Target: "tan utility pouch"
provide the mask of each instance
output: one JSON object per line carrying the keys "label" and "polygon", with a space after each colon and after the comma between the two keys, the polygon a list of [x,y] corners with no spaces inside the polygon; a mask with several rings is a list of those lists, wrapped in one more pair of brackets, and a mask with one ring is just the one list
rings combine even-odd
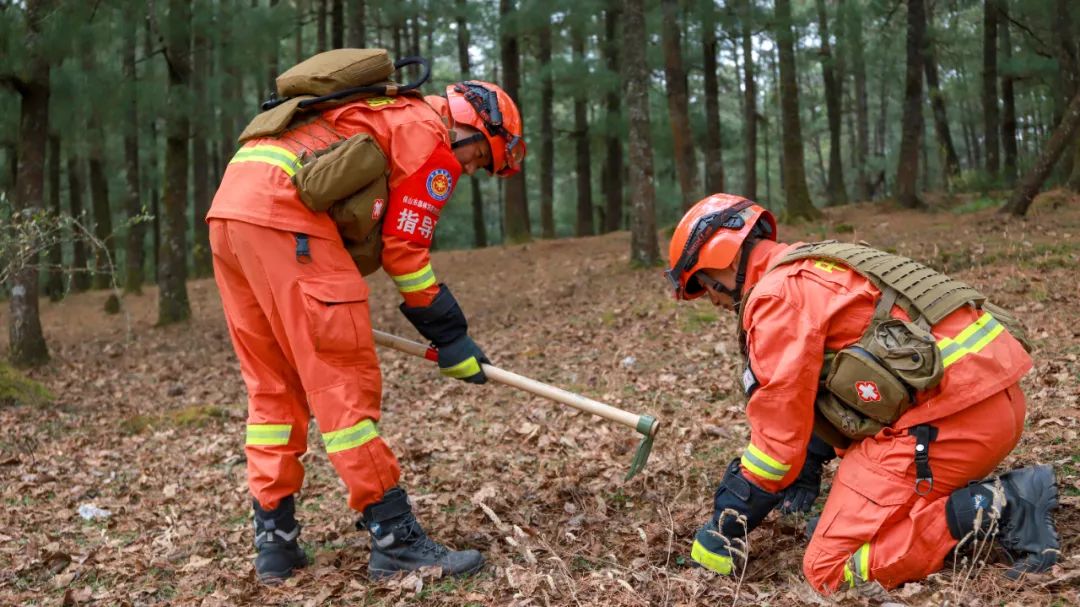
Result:
{"label": "tan utility pouch", "polygon": [[834,447],[845,448],[849,446],[853,440],[857,440],[875,435],[886,425],[863,415],[841,401],[833,394],[825,390],[819,390],[815,404],[815,419],[814,430],[821,438]]}
{"label": "tan utility pouch", "polygon": [[292,176],[292,181],[305,205],[317,212],[327,211],[332,205],[351,196],[376,180],[383,180],[387,172],[387,163],[384,155],[376,142],[369,134],[363,133],[334,143],[327,147],[312,154],[305,154],[301,159],[303,166]]}
{"label": "tan utility pouch", "polygon": [[341,90],[362,86],[371,85],[388,80],[395,68],[387,49],[364,49],[347,48],[332,50],[317,54],[301,62],[287,70],[275,79],[279,97],[290,97],[298,95],[324,96]]}
{"label": "tan utility pouch", "polygon": [[369,184],[360,191],[331,207],[330,214],[338,228],[346,248],[349,252],[361,273],[366,276],[378,270],[381,266],[382,233],[381,226],[386,210],[388,198],[387,179],[379,178]]}

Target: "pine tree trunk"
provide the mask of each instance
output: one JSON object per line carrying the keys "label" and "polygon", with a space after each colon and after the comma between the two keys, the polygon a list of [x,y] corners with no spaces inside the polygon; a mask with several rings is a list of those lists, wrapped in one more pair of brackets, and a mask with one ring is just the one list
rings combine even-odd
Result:
{"label": "pine tree trunk", "polygon": [[950,132],[944,96],[940,88],[935,53],[929,43],[924,56],[924,71],[933,113],[935,131],[944,159],[944,172],[947,184],[953,179],[959,175],[960,170],[959,159]]}
{"label": "pine tree trunk", "polygon": [[[575,236],[587,236],[595,234],[593,215],[591,188],[591,159],[589,139],[589,128],[587,112],[587,86],[575,87],[573,106],[574,116],[574,136],[575,144],[577,200],[576,209]],[[573,58],[579,74],[589,72],[585,61],[585,35],[581,24],[572,27],[571,38]]]}
{"label": "pine tree trunk", "polygon": [[[622,100],[618,85],[608,90],[605,102],[607,120],[606,149],[603,188],[605,201],[603,231],[608,232],[622,229],[623,221],[624,188],[623,179],[624,164],[623,153]],[[621,0],[608,0],[608,6],[605,12],[605,57],[607,70],[618,79],[620,57],[619,22],[621,18]]]}
{"label": "pine tree trunk", "polygon": [[[1006,184],[1011,188],[1015,185],[1017,174],[1018,151],[1017,144],[1017,124],[1014,85],[1014,77],[1010,74],[1004,74],[1002,78],[1002,146],[1004,155],[1003,176]],[[999,29],[1001,53],[1005,64],[1009,64],[1012,56],[1012,46],[1009,22],[1007,16],[1007,3],[999,1],[998,10],[1002,18]]]}
{"label": "pine tree trunk", "polygon": [[332,0],[331,15],[331,44],[333,49],[339,49],[344,47],[344,40],[345,24],[343,0]]}
{"label": "pine tree trunk", "polygon": [[[18,163],[13,210],[19,212],[44,208],[45,159],[48,134],[50,65],[45,41],[41,34],[42,21],[53,11],[52,3],[46,0],[27,0],[25,6],[28,34],[21,44],[30,51],[28,77],[19,83],[18,90],[21,97],[19,133]],[[13,273],[10,280],[9,321],[9,360],[18,366],[35,366],[47,362],[49,356],[40,321],[38,301],[39,267],[34,259]],[[36,243],[28,243],[31,250],[36,248]]]}
{"label": "pine tree trunk", "polygon": [[925,46],[925,32],[926,26],[924,0],[908,0],[907,36],[906,47],[907,61],[905,82],[904,105],[902,121],[902,137],[897,172],[897,202],[907,208],[919,208],[925,206],[917,194],[920,138],[923,130],[922,101],[923,59],[922,52]]}
{"label": "pine tree trunk", "polygon": [[[51,133],[48,137],[47,166],[47,172],[49,207],[53,216],[59,218],[62,212],[60,189],[61,185],[60,175],[61,171],[61,144],[59,136]],[[63,248],[61,240],[57,240],[49,249],[48,256],[49,267],[46,273],[46,279],[45,292],[51,301],[60,301],[64,296]]]}
{"label": "pine tree trunk", "polygon": [[[307,11],[307,0],[296,0],[297,20],[294,31],[294,64],[300,63],[305,57],[303,38],[304,22],[306,18],[305,12]],[[229,39],[227,32],[227,26],[223,25],[223,29],[222,38],[223,44],[227,44]]]}
{"label": "pine tree trunk", "polygon": [[1061,156],[1067,146],[1074,142],[1080,123],[1080,92],[1077,92],[1068,105],[1062,119],[1034,165],[1024,176],[1008,202],[1000,211],[1018,216],[1025,215],[1030,205]]}
{"label": "pine tree trunk", "polygon": [[164,325],[185,320],[191,315],[186,285],[186,214],[188,191],[188,152],[189,120],[186,106],[181,101],[186,95],[191,80],[190,45],[191,6],[186,0],[170,0],[165,52],[168,65],[168,83],[169,111],[166,120],[165,182],[163,197],[164,212],[161,222],[161,245],[159,253],[158,282],[159,287],[158,324]]}
{"label": "pine tree trunk", "polygon": [[545,13],[545,21],[539,30],[538,60],[541,72],[540,111],[541,115],[540,134],[541,143],[540,158],[541,167],[540,184],[541,228],[543,238],[555,238],[554,209],[554,152],[553,129],[553,103],[554,91],[551,70],[552,41],[551,16]]}
{"label": "pine tree trunk", "polygon": [[[193,272],[195,277],[212,276],[212,258],[209,239],[209,226],[205,219],[210,207],[212,196],[210,180],[209,145],[209,130],[207,126],[213,114],[205,110],[210,106],[207,84],[210,79],[210,66],[212,58],[209,48],[210,41],[200,32],[196,32],[194,40],[192,87],[195,104],[193,109],[194,119],[191,124],[192,201],[193,205]],[[276,76],[277,66],[277,45],[275,44],[272,51],[273,63],[270,68]]]}
{"label": "pine tree trunk", "polygon": [[833,55],[829,38],[828,17],[824,0],[816,0],[821,44],[820,51],[825,92],[827,117],[830,135],[829,163],[827,188],[829,205],[847,204],[848,199],[844,182],[842,163],[841,126],[842,122],[843,72],[837,69],[837,60]]}
{"label": "pine tree trunk", "polygon": [[717,40],[715,7],[712,2],[707,2],[702,5],[702,50],[703,54],[706,127],[704,151],[705,161],[705,189],[708,194],[724,191],[724,169],[723,165],[719,102],[719,88],[717,74],[717,62],[718,44]]}
{"label": "pine tree trunk", "polygon": [[[74,149],[75,145],[69,145],[66,157],[66,165],[68,177],[69,203],[70,215],[84,226],[88,225],[87,217],[85,212],[83,195],[85,190],[85,183],[83,179],[82,159]],[[90,287],[92,278],[89,268],[85,239],[82,234],[75,234],[72,245],[73,249],[71,291],[76,292],[87,291]]]}
{"label": "pine tree trunk", "polygon": [[872,196],[867,163],[870,153],[869,105],[862,31],[863,25],[858,7],[846,4],[850,0],[840,0],[841,11],[846,15],[846,33],[848,37],[851,55],[854,84],[855,127],[856,137],[855,155],[857,159],[856,194],[860,200],[869,200]]}
{"label": "pine tree trunk", "polygon": [[683,208],[688,209],[696,202],[700,194],[697,175],[697,166],[693,146],[692,131],[689,119],[687,80],[682,61],[681,32],[678,20],[678,0],[661,0],[663,18],[662,27],[662,43],[664,55],[667,104],[673,143],[673,158],[682,196]]}
{"label": "pine tree trunk", "polygon": [[366,44],[366,0],[351,0],[351,7],[349,35],[349,46],[353,48],[365,48]]}
{"label": "pine tree trunk", "polygon": [[997,0],[983,0],[984,8],[982,95],[984,126],[984,134],[986,145],[986,171],[991,179],[997,179],[1000,171],[999,142],[1000,128],[997,89],[997,36],[998,12],[996,8]]}
{"label": "pine tree trunk", "polygon": [[[520,79],[520,58],[517,32],[510,29],[511,18],[515,12],[515,0],[499,0],[500,24],[499,38],[501,63],[503,70],[503,88],[518,104],[519,110],[523,110],[519,97]],[[525,182],[525,166],[520,172],[506,179],[506,187],[504,220],[505,241],[509,243],[518,243],[531,241],[531,236]],[[524,123],[524,111],[522,118]]]}
{"label": "pine tree trunk", "polygon": [[115,260],[115,241],[112,237],[112,227],[109,190],[101,147],[104,143],[101,128],[93,127],[90,131],[96,143],[90,146],[90,153],[88,157],[89,175],[94,224],[94,234],[97,242],[93,252],[95,257],[93,280],[93,289],[108,289],[112,282],[111,260]]}
{"label": "pine tree trunk", "polygon": [[797,78],[791,15],[791,0],[776,0],[775,23],[780,75],[780,91],[783,131],[783,170],[787,217],[809,219],[818,217],[820,213],[812,204],[806,181],[803,142],[800,123]]}
{"label": "pine tree trunk", "polygon": [[752,22],[753,12],[752,0],[743,0],[739,6],[743,57],[744,101],[743,105],[744,151],[744,177],[743,196],[751,200],[757,200],[757,122],[756,89],[754,75],[753,42]]}
{"label": "pine tree trunk", "polygon": [[[128,219],[139,216],[143,212],[140,193],[139,136],[139,119],[136,90],[137,84],[136,59],[137,32],[138,22],[133,17],[125,23],[123,61],[123,71],[128,93],[125,100],[127,107],[127,121],[124,126],[125,195],[126,201],[125,208]],[[130,293],[141,294],[144,280],[145,244],[145,222],[129,223],[126,244],[124,291]]]}
{"label": "pine tree trunk", "polygon": [[631,243],[630,258],[632,263],[647,266],[655,265],[660,260],[656,227],[654,178],[648,92],[649,76],[645,50],[647,46],[645,27],[645,0],[626,0],[624,4],[623,28],[624,58],[623,67],[624,73],[623,82],[629,131],[628,136],[628,182],[631,231]]}
{"label": "pine tree trunk", "polygon": [[[328,50],[328,34],[327,30],[328,26],[328,0],[314,0],[317,4],[317,12],[316,16],[317,22],[317,47],[316,52],[320,53]],[[401,54],[396,52],[395,57]]]}

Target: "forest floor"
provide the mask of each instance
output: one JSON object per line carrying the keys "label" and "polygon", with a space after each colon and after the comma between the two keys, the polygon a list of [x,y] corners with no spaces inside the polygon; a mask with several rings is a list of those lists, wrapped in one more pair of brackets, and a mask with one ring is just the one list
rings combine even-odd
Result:
{"label": "forest floor", "polygon": [[[466,581],[414,575],[383,583],[366,582],[367,536],[356,531],[342,489],[317,438],[303,459],[308,475],[298,503],[304,545],[315,562],[284,585],[266,588],[256,582],[244,455],[245,394],[212,278],[189,282],[193,321],[156,329],[155,291],[124,298],[124,315],[103,315],[104,291],[42,304],[42,320],[54,360],[32,374],[57,396],[52,404],[0,403],[0,605],[826,605],[835,601],[816,596],[801,576],[805,519],[772,517],[750,536],[752,558],[742,580],[725,579],[687,565],[692,534],[710,514],[712,494],[727,462],[742,451],[747,441],[731,316],[703,300],[676,306],[658,269],[633,269],[628,262],[629,235],[623,234],[435,254],[434,266],[462,302],[476,339],[497,365],[662,420],[663,427],[645,472],[628,482],[623,480],[639,436],[632,431],[499,385],[474,386],[442,379],[428,362],[381,350],[384,385],[382,433],[402,462],[403,482],[414,499],[420,520],[435,538],[455,546],[482,549],[489,563],[482,573]],[[1026,434],[1001,468],[1051,462],[1057,470],[1062,503],[1057,515],[1063,554],[1054,570],[1014,583],[1004,579],[1000,563],[964,569],[947,562],[945,571],[887,593],[839,594],[838,604],[1080,605],[1080,271],[1080,199],[1054,191],[1040,198],[1025,221],[1002,219],[977,198],[937,202],[934,212],[916,213],[867,204],[830,209],[822,222],[780,228],[785,240],[858,239],[928,262],[975,285],[1023,318],[1036,345],[1035,368],[1023,381],[1029,407]],[[372,317],[377,328],[412,337],[417,335],[396,310],[399,298],[385,275],[372,278]],[[112,515],[85,521],[78,508],[92,504]]]}

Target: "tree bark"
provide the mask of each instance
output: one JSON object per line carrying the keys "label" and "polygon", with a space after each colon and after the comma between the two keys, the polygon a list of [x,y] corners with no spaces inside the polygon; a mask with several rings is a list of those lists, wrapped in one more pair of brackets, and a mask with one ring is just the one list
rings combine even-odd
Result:
{"label": "tree bark", "polygon": [[[213,194],[209,180],[209,135],[208,122],[213,114],[205,110],[210,104],[207,86],[210,76],[211,54],[209,50],[209,41],[201,31],[197,31],[194,38],[195,44],[193,58],[192,90],[195,103],[193,110],[196,119],[191,124],[192,199],[193,207],[193,243],[192,252],[194,277],[212,276],[213,272],[209,236],[209,226],[205,219],[210,207]],[[276,78],[277,64],[277,45],[274,43],[272,52],[273,62],[271,66]],[[271,0],[273,5],[278,0]]]}
{"label": "tree bark", "polygon": [[[1002,74],[1001,80],[1002,102],[1002,146],[1004,154],[1003,175],[1006,184],[1011,188],[1015,185],[1017,174],[1018,151],[1017,146],[1017,124],[1014,87],[1014,79],[1010,65],[1008,73]],[[1012,56],[1012,46],[1006,1],[999,0],[998,11],[1002,18],[999,30],[1001,52],[1004,63],[1008,65]]]}
{"label": "tree bark", "polygon": [[333,49],[339,49],[344,47],[345,34],[344,36],[345,28],[344,9],[343,0],[332,0],[331,11],[331,44]]}
{"label": "tree bark", "polygon": [[[327,46],[328,42],[328,0],[314,0],[317,4],[316,22],[317,28],[317,45],[316,52],[320,53],[328,50]],[[395,56],[401,56],[396,51]]]}
{"label": "tree bark", "polygon": [[[591,160],[589,137],[589,128],[587,112],[587,87],[579,86],[574,89],[573,103],[577,198],[575,226],[575,236],[592,236],[595,231],[594,227],[591,188]],[[572,50],[575,66],[579,75],[588,74],[588,67],[585,62],[585,41],[584,24],[574,24],[571,29]]]}
{"label": "tree bark", "polygon": [[185,0],[170,0],[165,52],[169,73],[168,83],[169,111],[166,120],[165,182],[163,197],[164,212],[161,223],[161,247],[159,253],[158,282],[159,287],[158,324],[165,325],[186,320],[191,316],[186,284],[186,213],[188,190],[188,155],[189,119],[184,99],[191,81],[190,52],[191,4]]}
{"label": "tree bark", "polygon": [[[471,79],[471,63],[468,50],[470,38],[466,16],[466,0],[455,0],[456,39],[460,70],[462,79]],[[469,177],[471,193],[472,218],[474,237],[474,246],[479,249],[488,245],[484,215],[483,201],[478,181],[474,175]]]}
{"label": "tree bark", "polygon": [[833,55],[829,38],[828,17],[824,0],[816,0],[816,4],[821,41],[820,54],[825,92],[827,117],[830,136],[829,165],[827,187],[829,205],[847,204],[848,200],[844,179],[841,154],[842,150],[841,136],[842,112],[841,102],[843,95],[843,72],[837,69],[837,60]]}
{"label": "tree bark", "polygon": [[[61,171],[61,142],[59,136],[52,134],[48,135],[47,172],[49,207],[53,217],[58,218],[62,215],[61,197],[60,193],[61,183],[60,175]],[[63,246],[62,240],[58,239],[49,249],[48,256],[49,266],[46,273],[46,283],[44,291],[51,301],[60,301],[64,296]]]}
{"label": "tree bark", "polygon": [[644,0],[624,0],[623,36],[624,48],[623,78],[629,131],[628,142],[628,182],[631,229],[630,263],[647,266],[654,266],[660,260],[656,227],[654,178],[648,92],[649,73],[645,50],[648,43],[646,38]]}
{"label": "tree bark", "polygon": [[[91,145],[88,160],[91,197],[94,221],[94,234],[98,243],[94,248],[94,261],[93,289],[108,289],[112,282],[112,271],[110,259],[115,260],[115,241],[112,237],[112,227],[109,189],[100,145]],[[91,128],[90,130],[95,141],[103,142],[102,131],[98,128]]]}
{"label": "tree bark", "polygon": [[854,89],[855,124],[856,128],[856,185],[857,197],[861,200],[869,200],[872,196],[867,164],[870,154],[869,108],[864,49],[862,32],[863,24],[857,7],[847,4],[847,0],[840,0],[841,11],[846,15],[846,31],[850,44]]}
{"label": "tree bark", "polygon": [[[609,232],[622,229],[624,196],[623,172],[624,168],[623,151],[622,104],[619,84],[608,90],[605,101],[607,120],[606,149],[603,188],[605,202],[603,232]],[[619,78],[619,53],[620,43],[618,29],[621,16],[621,0],[608,0],[605,16],[605,57],[607,69],[615,78]]]}
{"label": "tree bark", "polygon": [[540,189],[541,233],[543,238],[555,238],[554,209],[554,152],[553,129],[553,105],[554,91],[551,70],[552,42],[551,15],[545,12],[545,21],[538,31],[539,42],[538,57],[541,83],[540,100],[540,131],[539,135],[541,140],[540,159],[541,166]]}
{"label": "tree bark", "polygon": [[665,65],[665,75],[667,94],[667,104],[673,143],[673,158],[682,196],[683,208],[688,210],[697,200],[700,193],[697,174],[697,166],[693,146],[692,131],[689,119],[687,80],[682,61],[681,32],[678,20],[678,0],[661,0],[663,18],[662,25],[662,42]]}
{"label": "tree bark", "polygon": [[714,3],[710,1],[702,4],[702,44],[704,75],[704,87],[706,126],[704,151],[705,161],[705,189],[708,194],[723,192],[725,179],[723,161],[719,101],[719,89],[717,73],[717,61],[718,45],[716,31],[716,19]]}
{"label": "tree bark", "polygon": [[743,57],[744,101],[743,105],[744,151],[744,177],[743,196],[751,200],[757,200],[757,120],[756,91],[754,69],[752,27],[753,9],[752,0],[742,0],[739,6],[741,10],[739,17],[741,30]]}
{"label": "tree bark", "polygon": [[820,212],[812,204],[806,181],[802,134],[800,121],[797,79],[791,12],[791,0],[776,0],[775,15],[776,36],[780,71],[780,91],[783,131],[783,174],[787,217],[810,219],[820,216]]}
{"label": "tree bark", "polygon": [[997,26],[998,22],[996,4],[998,0],[983,0],[984,6],[982,95],[986,160],[986,171],[991,179],[997,179],[1000,171],[999,140],[1000,126],[997,89]]}
{"label": "tree bark", "polygon": [[1080,125],[1080,92],[1077,92],[1068,105],[1062,119],[1034,165],[1024,176],[1008,202],[1000,211],[1019,216],[1025,215],[1030,205],[1061,156],[1066,147],[1072,142]]}
{"label": "tree bark", "polygon": [[[31,212],[44,207],[45,158],[48,134],[50,65],[45,40],[41,34],[42,22],[53,10],[52,2],[45,0],[26,0],[27,35],[21,43],[29,50],[29,64],[26,76],[18,88],[21,97],[18,158],[13,210],[17,212]],[[23,367],[44,364],[50,357],[41,327],[38,302],[39,269],[35,258],[12,274],[9,307],[9,358],[12,364]],[[30,242],[29,249],[36,250],[36,243]]]}
{"label": "tree bark", "polygon": [[[82,159],[74,149],[75,145],[69,145],[66,157],[66,165],[68,177],[69,203],[70,215],[84,226],[89,225],[85,213],[83,196],[85,188],[85,183],[83,179]],[[92,278],[89,268],[85,239],[81,234],[76,234],[71,245],[73,251],[71,288],[72,292],[82,292],[90,288]]]}
{"label": "tree bark", "polygon": [[366,45],[366,0],[351,0],[351,7],[349,35],[349,46],[353,48],[364,48]]}
{"label": "tree bark", "polygon": [[[517,28],[510,23],[515,15],[515,0],[499,0],[500,24],[499,38],[501,63],[503,70],[503,88],[514,101],[519,102],[520,75],[520,58]],[[505,241],[509,243],[518,243],[531,241],[530,222],[525,184],[525,166],[522,166],[521,171],[506,179],[505,211],[503,219],[504,223]],[[524,111],[521,117],[524,123]],[[524,110],[518,103],[519,110]]]}
{"label": "tree bark", "polygon": [[[124,102],[127,106],[128,119],[124,126],[125,194],[125,210],[129,220],[140,215],[143,211],[141,201],[140,188],[139,139],[139,118],[137,102],[137,93],[136,51],[138,20],[129,17],[124,27],[123,73],[128,93]],[[145,222],[129,223],[126,244],[124,291],[130,293],[141,294],[144,277],[143,267],[145,260],[144,242],[145,238]]]}
{"label": "tree bark", "polygon": [[[950,132],[944,96],[940,88],[936,58],[936,41],[928,34],[923,56],[925,77],[934,119],[934,126],[939,147],[943,157],[946,187],[959,175],[960,167],[958,156]],[[933,18],[928,9],[927,18],[928,30],[932,30]]]}
{"label": "tree bark", "polygon": [[899,204],[907,208],[919,208],[925,206],[917,193],[920,139],[923,129],[922,101],[923,57],[926,24],[924,4],[924,0],[908,0],[907,36],[906,47],[907,59],[902,127],[902,137],[897,172],[897,189],[896,198]]}
{"label": "tree bark", "polygon": [[[159,277],[159,252],[161,248],[161,216],[158,161],[158,116],[151,115],[147,125],[148,132],[146,138],[149,143],[147,147],[148,156],[147,161],[148,175],[146,179],[150,202],[152,245],[150,249],[152,257],[150,266],[153,272],[153,279],[156,283]],[[152,30],[153,23],[148,15],[144,32],[144,57],[149,57],[158,52],[155,48]],[[231,81],[228,77],[222,81],[230,92],[237,90],[236,82],[240,80],[239,76],[233,72],[235,79]],[[228,103],[223,103],[221,114],[223,127],[227,124],[226,118],[229,116]],[[229,99],[224,94],[222,99]]]}

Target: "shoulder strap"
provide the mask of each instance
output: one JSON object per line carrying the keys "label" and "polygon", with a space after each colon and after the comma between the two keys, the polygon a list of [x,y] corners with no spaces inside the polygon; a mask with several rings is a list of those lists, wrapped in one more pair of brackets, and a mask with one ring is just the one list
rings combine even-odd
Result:
{"label": "shoulder strap", "polygon": [[896,302],[914,320],[922,319],[932,326],[963,305],[982,306],[986,299],[980,292],[965,283],[905,257],[857,244],[842,243],[835,241],[824,241],[803,245],[791,251],[769,269],[804,259],[819,259],[845,265],[869,280],[885,295],[889,289],[897,291]]}

